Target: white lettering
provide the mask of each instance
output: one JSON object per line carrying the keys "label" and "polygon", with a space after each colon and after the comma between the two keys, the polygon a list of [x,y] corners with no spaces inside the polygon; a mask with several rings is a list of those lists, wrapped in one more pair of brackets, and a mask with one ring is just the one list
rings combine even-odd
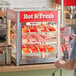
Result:
{"label": "white lettering", "polygon": [[35,14],[34,17],[36,19],[38,19],[38,14]]}
{"label": "white lettering", "polygon": [[33,19],[33,15],[24,14],[24,19]]}
{"label": "white lettering", "polygon": [[51,14],[47,15],[40,14],[40,19],[43,18],[41,19],[48,18],[54,18],[54,16],[51,12]]}
{"label": "white lettering", "polygon": [[49,18],[54,18],[54,15],[51,13],[47,15],[48,14],[44,14],[43,13],[39,14],[33,14],[35,15],[30,14],[32,15],[24,14],[24,19],[36,19],[40,18],[41,19],[46,19],[44,18],[48,19],[47,18],[51,19]]}

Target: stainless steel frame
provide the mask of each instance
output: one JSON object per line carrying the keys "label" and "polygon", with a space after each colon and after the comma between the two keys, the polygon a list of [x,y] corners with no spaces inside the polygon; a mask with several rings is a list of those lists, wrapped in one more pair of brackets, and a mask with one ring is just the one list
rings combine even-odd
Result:
{"label": "stainless steel frame", "polygon": [[63,14],[64,16],[64,0],[61,0],[61,23],[63,27],[64,25],[64,19],[63,21],[64,17]]}
{"label": "stainless steel frame", "polygon": [[60,11],[58,11],[58,55],[57,53],[59,60],[60,58]]}
{"label": "stainless steel frame", "polygon": [[16,49],[17,53],[17,60],[16,64],[19,65],[19,62],[22,56],[21,57],[22,54],[21,49],[22,39],[21,41],[22,37],[22,32],[21,31],[22,27],[20,21],[20,12],[17,12],[17,51]]}

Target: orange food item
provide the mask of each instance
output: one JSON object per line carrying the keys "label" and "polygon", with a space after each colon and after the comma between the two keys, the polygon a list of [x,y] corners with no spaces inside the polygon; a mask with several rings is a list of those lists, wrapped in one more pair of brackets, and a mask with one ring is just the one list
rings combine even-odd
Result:
{"label": "orange food item", "polygon": [[31,32],[37,32],[37,30],[35,26],[29,26],[30,33]]}
{"label": "orange food item", "polygon": [[51,26],[47,26],[48,30],[51,31],[56,31],[56,29],[55,28]]}
{"label": "orange food item", "polygon": [[33,53],[38,52],[38,48],[35,46],[31,46],[30,48],[32,52]]}
{"label": "orange food item", "polygon": [[43,32],[47,32],[47,31],[46,27],[42,25],[43,26],[36,26],[38,31]]}
{"label": "orange food item", "polygon": [[48,26],[50,25],[48,24],[43,24],[43,26],[47,27]]}
{"label": "orange food item", "polygon": [[42,52],[47,52],[47,51],[44,45],[39,45],[38,47],[41,53]]}
{"label": "orange food item", "polygon": [[27,26],[23,27],[25,26],[22,26],[22,32],[24,33],[29,32],[29,30]]}
{"label": "orange food item", "polygon": [[49,45],[44,46],[47,48],[48,52],[52,52],[55,51],[54,47]]}
{"label": "orange food item", "polygon": [[25,46],[23,47],[22,48],[23,53],[30,53],[30,51],[28,47]]}

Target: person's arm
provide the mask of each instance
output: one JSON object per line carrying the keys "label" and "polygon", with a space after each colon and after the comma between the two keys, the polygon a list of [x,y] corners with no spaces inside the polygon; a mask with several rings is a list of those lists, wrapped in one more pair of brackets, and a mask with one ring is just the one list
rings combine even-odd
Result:
{"label": "person's arm", "polygon": [[62,60],[61,61],[57,61],[55,64],[55,65],[57,68],[61,68],[69,70],[75,69],[76,67],[76,61],[74,60],[70,60],[72,59],[69,60],[66,62]]}
{"label": "person's arm", "polygon": [[76,38],[75,36],[73,43],[73,45],[72,50],[70,55],[70,59],[66,62],[62,60],[56,62],[55,65],[57,68],[62,68],[70,70],[75,69],[76,69]]}

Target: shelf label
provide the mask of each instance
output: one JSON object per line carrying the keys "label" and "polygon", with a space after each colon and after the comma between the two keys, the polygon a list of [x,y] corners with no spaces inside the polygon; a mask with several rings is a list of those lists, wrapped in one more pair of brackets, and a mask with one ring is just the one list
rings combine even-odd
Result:
{"label": "shelf label", "polygon": [[56,11],[21,11],[20,14],[20,22],[36,22],[49,21],[57,21],[58,17],[58,12]]}

